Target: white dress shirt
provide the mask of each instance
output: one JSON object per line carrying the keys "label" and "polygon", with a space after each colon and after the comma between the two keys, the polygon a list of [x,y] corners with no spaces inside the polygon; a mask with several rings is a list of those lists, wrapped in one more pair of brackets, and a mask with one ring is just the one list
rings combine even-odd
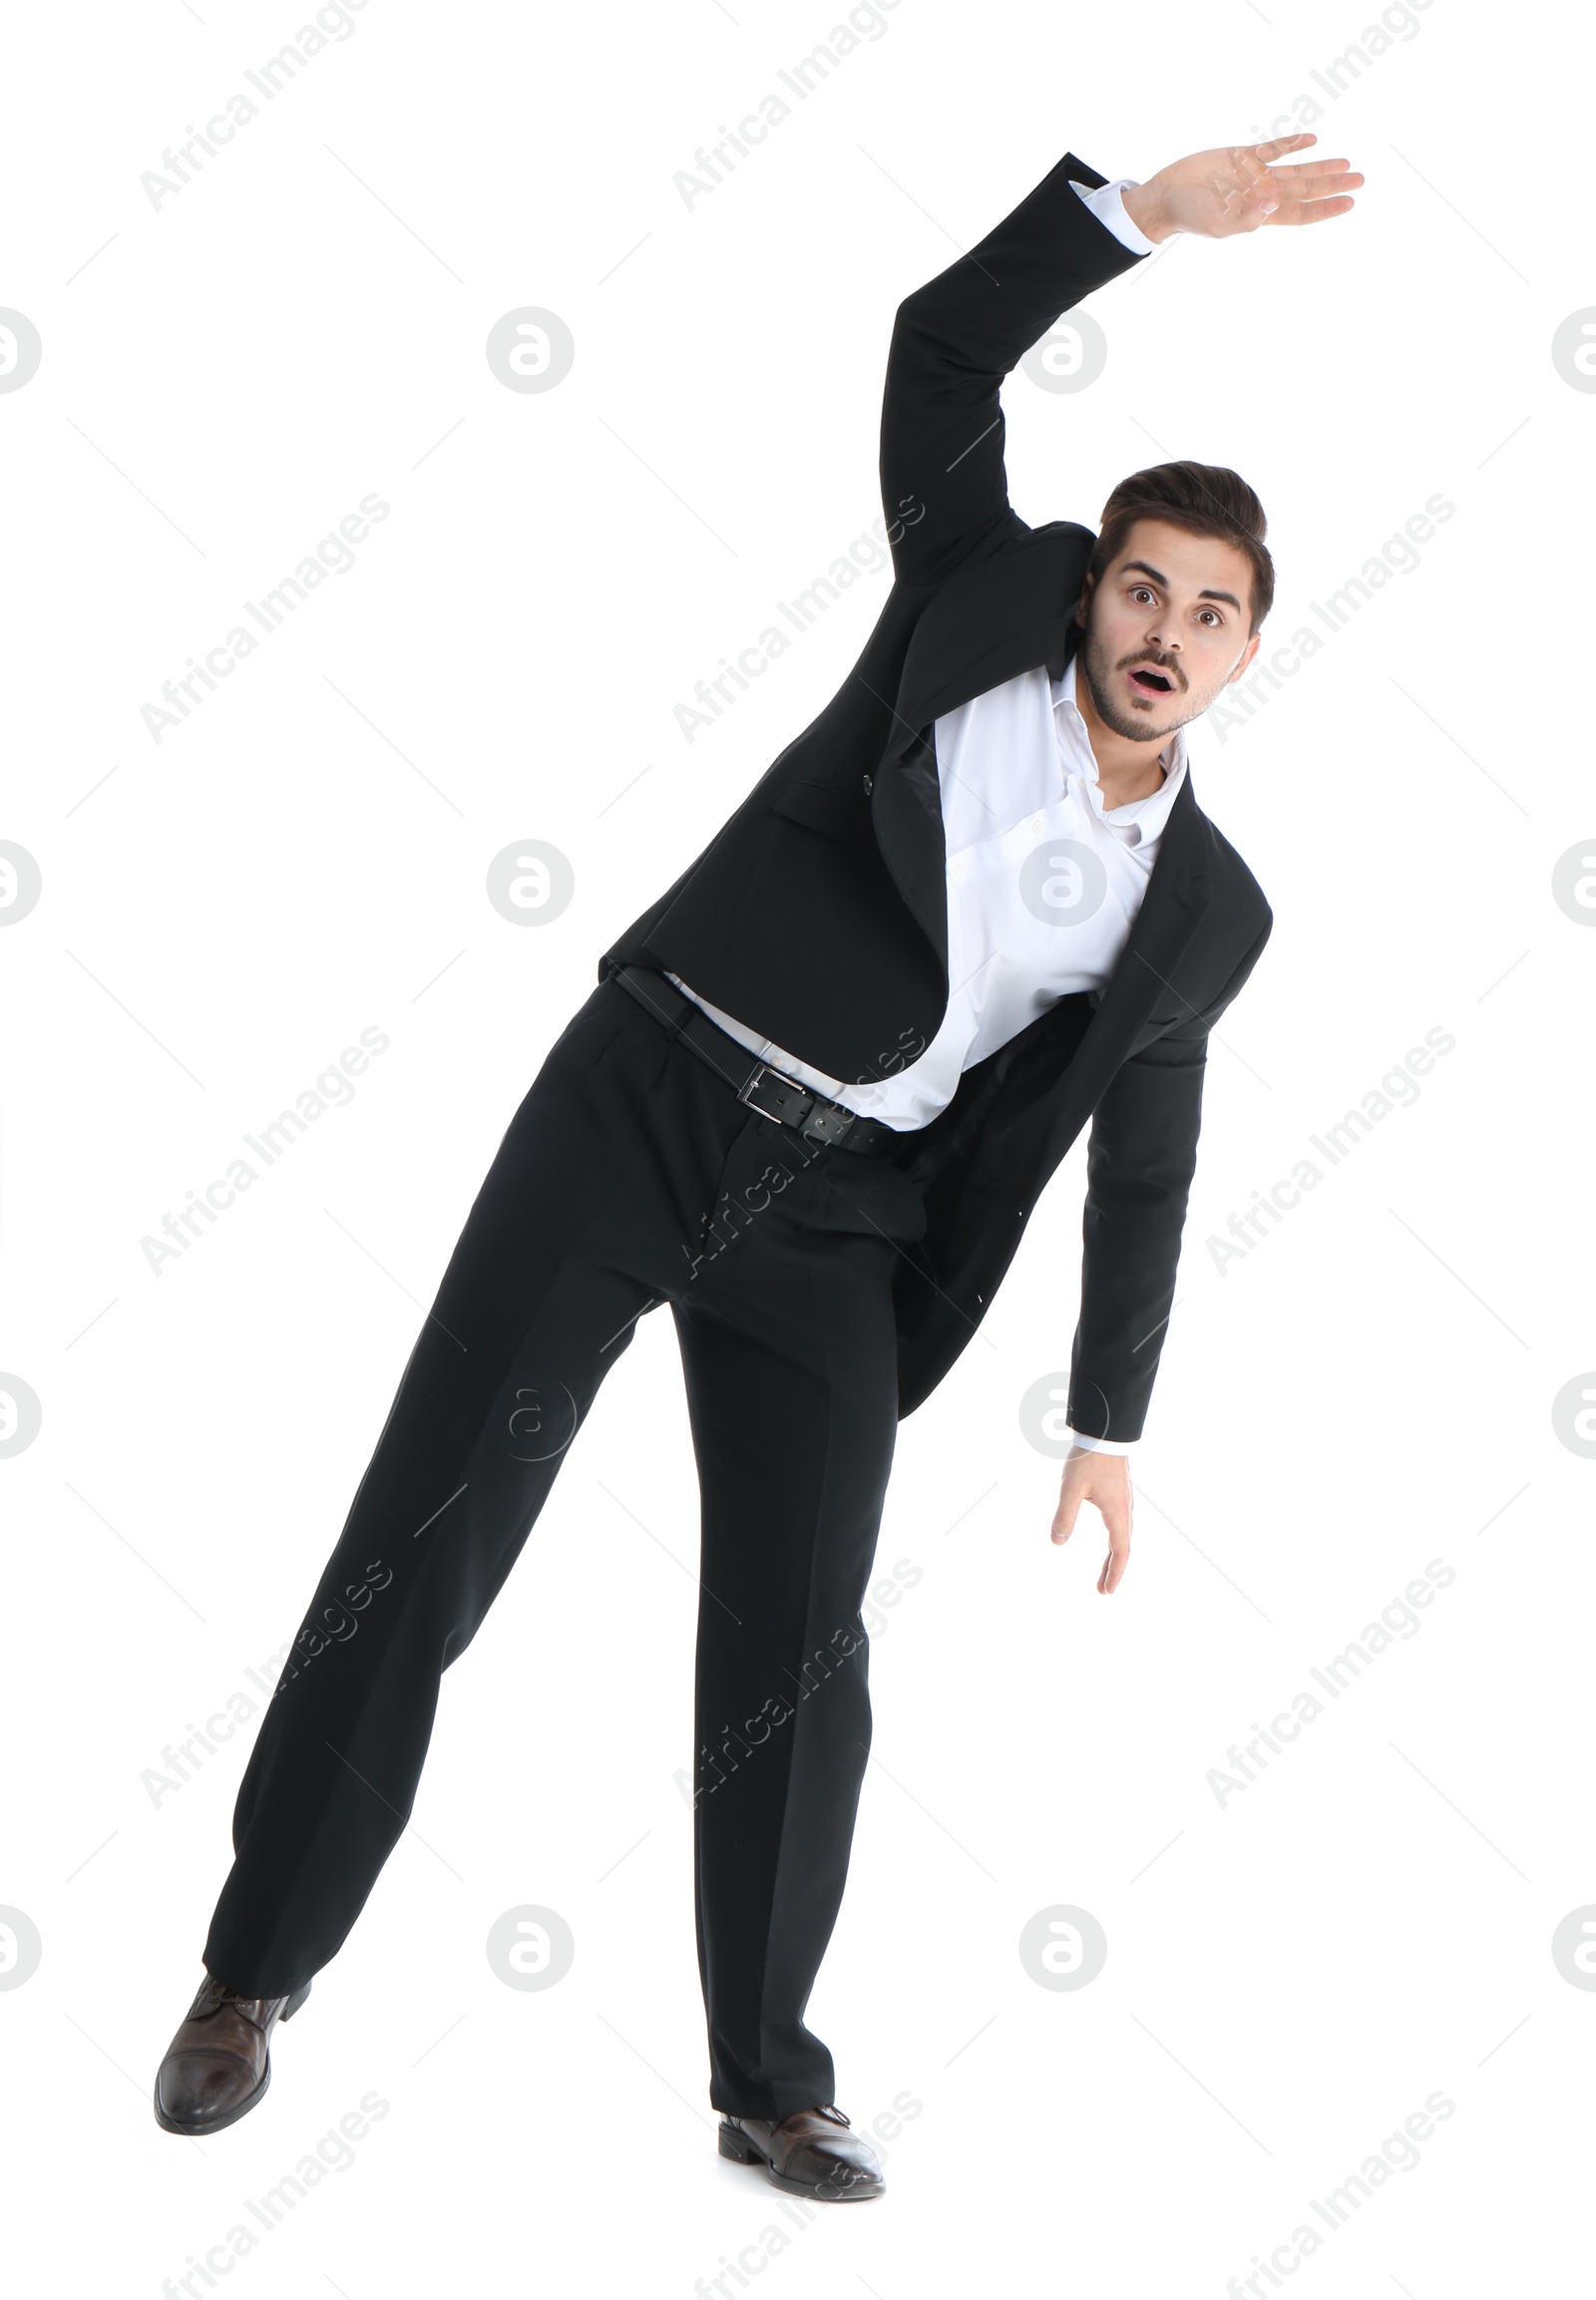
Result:
{"label": "white dress shirt", "polygon": [[945,837],[950,995],[939,1032],[915,1058],[889,1077],[850,1083],[833,1078],[754,1032],[671,976],[720,1026],[761,1059],[849,1109],[905,1131],[923,1128],[952,1101],[964,1071],[996,1051],[1065,994],[1101,992],[1114,971],[1145,894],[1163,828],[1188,767],[1183,729],[1177,729],[1159,757],[1165,776],[1157,792],[1112,809],[1105,808],[1086,725],[1075,703],[1077,656],[1054,681],[1042,665],[1026,670],[935,720],[935,742]]}
{"label": "white dress shirt", "polygon": [[[1062,996],[1081,991],[1099,995],[1114,970],[1141,903],[1167,817],[1188,767],[1183,732],[1177,729],[1160,757],[1165,779],[1148,797],[1106,810],[1084,718],[1076,706],[1076,659],[1056,681],[1037,665],[936,719],[935,745],[946,846],[950,999],[932,1043],[890,1078],[852,1083],[830,1078],[709,1003],[678,977],[669,977],[740,1044],[778,1070],[844,1106],[904,1131],[922,1128],[952,1101],[964,1071],[999,1048]],[[1124,213],[1120,195],[1129,180],[1094,191],[1073,187],[1107,229],[1140,254],[1152,245]],[[1129,1443],[1075,1438],[1088,1449],[1128,1454]]]}

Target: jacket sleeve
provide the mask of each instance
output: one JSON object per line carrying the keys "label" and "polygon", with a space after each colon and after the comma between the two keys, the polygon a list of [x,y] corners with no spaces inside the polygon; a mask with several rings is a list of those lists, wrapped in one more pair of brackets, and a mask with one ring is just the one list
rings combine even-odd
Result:
{"label": "jacket sleeve", "polygon": [[1140,260],[1088,210],[1071,182],[1098,189],[1106,180],[1068,153],[1041,183],[969,253],[904,300],[896,312],[882,410],[880,469],[882,496],[898,580],[936,583],[998,524],[1012,517],[1007,501],[999,388],[1002,379],[1063,311]]}
{"label": "jacket sleeve", "polygon": [[1087,1436],[1128,1443],[1141,1437],[1172,1303],[1190,1185],[1195,1168],[1208,1033],[1249,976],[1270,935],[1271,916],[1218,998],[1204,1012],[1168,1032],[1122,1064],[1094,1112],[1088,1147],[1080,1310],[1072,1351],[1067,1418],[1069,1427]]}

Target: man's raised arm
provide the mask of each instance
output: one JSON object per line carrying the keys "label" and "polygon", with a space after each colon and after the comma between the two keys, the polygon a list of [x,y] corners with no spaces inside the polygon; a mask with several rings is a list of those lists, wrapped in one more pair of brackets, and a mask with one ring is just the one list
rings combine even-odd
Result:
{"label": "man's raised arm", "polygon": [[[999,382],[1063,312],[1141,259],[1086,203],[1076,186],[1100,191],[1106,180],[1068,153],[1034,190],[972,251],[904,300],[896,314],[882,410],[880,477],[896,575],[901,581],[937,583],[996,527],[1016,517],[1007,504]],[[1138,236],[1154,244],[1177,232],[1222,238],[1271,226],[1315,223],[1347,212],[1364,179],[1339,158],[1279,166],[1284,156],[1317,142],[1307,132],[1255,146],[1219,148],[1187,156],[1122,192],[1123,211]]]}
{"label": "man's raised arm", "polygon": [[1106,181],[1069,153],[1014,209],[965,256],[904,300],[898,308],[888,362],[881,425],[880,479],[897,576],[902,581],[936,583],[995,527],[1014,517],[1007,503],[1000,381],[1064,311],[1141,259],[1088,208],[1074,185],[1097,189]]}

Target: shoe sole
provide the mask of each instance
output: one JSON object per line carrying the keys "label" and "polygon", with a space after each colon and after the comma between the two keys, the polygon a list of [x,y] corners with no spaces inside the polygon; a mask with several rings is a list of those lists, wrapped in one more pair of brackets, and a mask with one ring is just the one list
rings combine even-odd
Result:
{"label": "shoe sole", "polygon": [[719,2152],[722,2157],[743,2164],[756,2164],[762,2168],[768,2181],[780,2190],[816,2201],[837,2202],[869,2200],[884,2193],[885,2183],[879,2176],[842,2188],[827,2182],[802,2181],[776,2171],[767,2157],[750,2135],[723,2121],[719,2128]]}
{"label": "shoe sole", "polygon": [[[157,2122],[164,2130],[183,2136],[201,2138],[226,2128],[240,2119],[256,2106],[270,2087],[271,2071],[268,2045],[268,2057],[261,2080],[248,2096],[221,2115],[198,2124],[183,2123],[170,2117],[162,2107],[159,2094],[159,2078],[153,2106]],[[304,2004],[313,1983],[307,1982],[291,1995],[278,2020],[283,2024]]]}

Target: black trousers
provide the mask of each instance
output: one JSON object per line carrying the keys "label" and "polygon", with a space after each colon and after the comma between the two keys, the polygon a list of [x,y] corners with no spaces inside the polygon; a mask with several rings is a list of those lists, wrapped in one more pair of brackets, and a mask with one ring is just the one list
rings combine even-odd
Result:
{"label": "black trousers", "polygon": [[898,1244],[922,1235],[925,1206],[897,1162],[816,1148],[757,1114],[614,982],[603,983],[568,1025],[515,1115],[470,1213],[252,1749],[233,1815],[234,1858],[203,1949],[208,1972],[246,1995],[289,1994],[338,1951],[408,1819],[433,1725],[441,1673],[464,1652],[513,1565],[604,1375],[627,1347],[640,1314],[668,1301],[678,1329],[703,1506],[695,1697],[695,1917],[716,2108],[767,2118],[834,2099],[834,2064],[803,2016],[840,1904],[871,1731],[863,1606],[895,1440],[898,1398],[892,1282]]}

